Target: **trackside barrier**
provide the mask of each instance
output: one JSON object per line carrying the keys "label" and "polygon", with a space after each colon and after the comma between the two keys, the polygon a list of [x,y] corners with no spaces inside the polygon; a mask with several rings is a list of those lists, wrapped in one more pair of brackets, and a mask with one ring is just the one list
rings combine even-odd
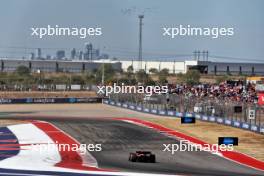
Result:
{"label": "trackside barrier", "polygon": [[159,115],[164,116],[168,116],[177,118],[186,117],[194,117],[199,120],[215,123],[221,124],[238,128],[262,134],[264,134],[264,127],[253,124],[251,124],[234,120],[231,120],[226,118],[210,116],[202,115],[194,113],[190,113],[178,112],[171,110],[160,110],[153,108],[146,108],[142,106],[139,106],[135,104],[131,103],[123,103],[117,102],[110,100],[103,100],[102,102],[109,105],[116,106],[133,110],[141,112]]}
{"label": "trackside barrier", "polygon": [[33,104],[50,103],[101,103],[102,99],[103,98],[95,97],[90,97],[88,98],[28,98],[10,99],[0,99],[0,104]]}

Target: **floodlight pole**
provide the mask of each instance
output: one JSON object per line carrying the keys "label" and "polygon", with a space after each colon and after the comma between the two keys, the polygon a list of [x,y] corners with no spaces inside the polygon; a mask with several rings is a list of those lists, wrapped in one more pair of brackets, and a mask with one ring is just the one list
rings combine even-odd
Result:
{"label": "floodlight pole", "polygon": [[142,21],[144,17],[144,15],[140,15],[138,16],[139,20],[139,52],[138,54],[139,68],[137,69],[141,70],[142,68],[142,25],[143,25]]}

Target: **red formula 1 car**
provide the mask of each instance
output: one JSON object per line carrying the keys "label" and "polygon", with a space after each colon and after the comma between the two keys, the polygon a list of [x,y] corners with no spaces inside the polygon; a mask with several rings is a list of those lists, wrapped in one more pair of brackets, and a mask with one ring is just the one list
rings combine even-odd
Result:
{"label": "red formula 1 car", "polygon": [[156,162],[156,158],[154,154],[153,154],[149,151],[136,151],[136,153],[130,153],[129,157],[129,161],[134,162],[139,162],[154,163]]}

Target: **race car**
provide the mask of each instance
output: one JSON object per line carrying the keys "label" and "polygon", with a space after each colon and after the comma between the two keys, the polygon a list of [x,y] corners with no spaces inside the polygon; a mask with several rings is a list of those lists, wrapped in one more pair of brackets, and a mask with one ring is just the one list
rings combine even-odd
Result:
{"label": "race car", "polygon": [[129,161],[134,162],[139,162],[154,163],[156,162],[156,158],[154,154],[153,154],[149,151],[136,151],[136,153],[130,153],[129,157]]}

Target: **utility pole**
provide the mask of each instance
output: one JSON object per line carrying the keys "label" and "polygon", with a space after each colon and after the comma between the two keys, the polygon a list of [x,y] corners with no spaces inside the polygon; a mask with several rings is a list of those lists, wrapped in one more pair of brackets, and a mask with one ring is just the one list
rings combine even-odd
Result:
{"label": "utility pole", "polygon": [[205,53],[206,55],[206,51],[204,49],[202,52],[203,61],[206,61],[205,57],[206,59]]}
{"label": "utility pole", "polygon": [[206,54],[206,61],[208,62],[209,53],[207,49]]}
{"label": "utility pole", "polygon": [[105,73],[105,63],[103,59],[102,68],[102,81],[101,79],[102,87],[104,85]]}
{"label": "utility pole", "polygon": [[140,15],[138,16],[139,20],[139,51],[138,55],[139,65],[139,70],[143,69],[142,68],[142,25],[143,25],[142,21],[144,17],[144,15]]}
{"label": "utility pole", "polygon": [[198,52],[196,50],[193,52],[194,56],[194,60],[198,61],[197,60],[197,54]]}

